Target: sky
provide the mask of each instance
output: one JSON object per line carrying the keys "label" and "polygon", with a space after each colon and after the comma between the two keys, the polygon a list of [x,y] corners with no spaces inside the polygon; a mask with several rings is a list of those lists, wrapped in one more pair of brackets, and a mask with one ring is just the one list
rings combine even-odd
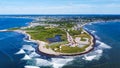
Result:
{"label": "sky", "polygon": [[120,0],[0,0],[0,14],[120,14]]}

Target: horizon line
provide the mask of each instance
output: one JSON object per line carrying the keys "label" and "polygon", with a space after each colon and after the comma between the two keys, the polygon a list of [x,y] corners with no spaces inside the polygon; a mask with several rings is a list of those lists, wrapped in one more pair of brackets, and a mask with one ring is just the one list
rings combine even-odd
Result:
{"label": "horizon line", "polygon": [[120,15],[120,14],[0,14],[0,16],[4,15],[2,16],[7,15]]}

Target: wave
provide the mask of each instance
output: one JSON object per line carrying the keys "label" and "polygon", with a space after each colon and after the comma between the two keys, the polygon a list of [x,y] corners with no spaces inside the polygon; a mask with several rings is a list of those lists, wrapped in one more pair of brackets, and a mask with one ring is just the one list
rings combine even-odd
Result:
{"label": "wave", "polygon": [[25,54],[25,56],[21,59],[24,60],[28,60],[32,59],[29,55]]}
{"label": "wave", "polygon": [[69,62],[73,60],[73,58],[52,58],[52,64],[54,68],[61,68],[62,67]]}
{"label": "wave", "polygon": [[[34,49],[35,48],[30,45],[23,45],[22,49],[16,54],[24,53],[22,52],[26,53],[24,57],[23,56],[22,60],[27,60],[29,62],[30,59],[33,64],[32,65],[34,64],[36,66],[52,66],[54,68],[59,68],[63,66],[69,62],[73,60],[73,58],[51,58],[51,60],[44,59],[40,58],[42,56],[38,54],[37,54]],[[27,54],[27,51],[33,51],[31,53]],[[27,68],[28,67],[29,68],[29,66],[25,67]]]}
{"label": "wave", "polygon": [[26,65],[26,66],[23,67],[25,68],[41,68],[37,66]]}
{"label": "wave", "polygon": [[96,40],[97,41],[95,42],[99,44],[98,48],[107,49],[113,48],[111,47],[103,42],[102,42],[98,40]]}
{"label": "wave", "polygon": [[35,52],[33,52],[30,54],[28,55],[33,58],[40,57],[40,55]]}
{"label": "wave", "polygon": [[22,49],[24,50],[31,51],[35,51],[35,47],[34,49],[31,45],[23,45]]}
{"label": "wave", "polygon": [[41,66],[39,67],[44,66],[52,66],[54,68],[61,68],[62,67],[69,62],[73,60],[73,58],[64,58],[66,59],[62,58],[51,58],[51,60],[44,59],[40,58],[35,58],[34,57],[33,62],[35,66]]}
{"label": "wave", "polygon": [[35,65],[38,66],[51,66],[53,64],[51,62],[46,59],[37,58],[33,59],[35,60]]}
{"label": "wave", "polygon": [[101,58],[103,51],[104,50],[98,49],[100,50],[95,50],[92,52],[85,55],[84,56],[82,59],[89,61],[95,60],[99,60]]}
{"label": "wave", "polygon": [[14,54],[25,54],[25,51],[22,49],[19,50],[19,51]]}
{"label": "wave", "polygon": [[29,52],[35,52],[35,48],[34,48],[30,45],[23,45],[23,47],[17,52],[14,54],[27,54],[27,52],[31,53]]}
{"label": "wave", "polygon": [[102,42],[98,40],[96,40],[96,44],[98,44],[98,46],[94,48],[95,49],[91,52],[87,54],[86,53],[82,59],[89,61],[95,60],[99,60],[103,54],[103,50],[105,49],[109,49],[113,47],[111,47],[103,42]]}
{"label": "wave", "polygon": [[[50,58],[50,60],[41,58],[39,57],[43,57],[35,52],[35,48],[30,45],[23,45],[22,49],[26,52],[27,53],[26,51],[31,51],[31,53],[27,54],[26,53],[24,58],[21,59],[23,60],[27,60],[29,63],[28,59],[29,60],[32,60],[30,62],[34,64],[31,64],[35,66],[35,67],[48,66],[52,66],[54,68],[60,68],[67,64],[69,62],[71,62],[76,58],[72,57],[74,58],[69,57],[71,58],[67,57],[69,58]],[[86,54],[81,57],[82,56],[78,56],[84,60],[89,61],[95,60],[99,60],[103,54],[103,50],[105,49],[109,49],[112,48],[108,45],[98,40],[96,40],[96,42],[98,45],[99,46],[95,47],[95,49],[89,53]],[[26,68],[29,68],[31,66],[26,66]],[[20,53],[24,53],[23,52],[21,49]]]}
{"label": "wave", "polygon": [[[33,47],[31,46],[25,45],[24,44],[23,49],[31,51],[33,51],[33,52],[28,55],[25,55],[24,60],[33,60],[32,63],[36,66],[41,66],[39,67],[44,66],[52,66],[54,68],[60,68],[67,64],[69,62],[73,61],[74,60],[74,56],[73,58],[51,58],[51,60],[50,60],[39,58],[37,58],[41,56],[40,55],[36,53],[33,49]],[[85,60],[90,61],[95,60],[99,60],[101,57],[103,53],[103,49],[106,48],[111,48],[106,44],[105,43],[98,41],[100,42],[97,41],[98,44],[99,42],[99,46],[95,48],[98,48],[93,51],[89,53],[84,55],[83,58]],[[100,48],[102,49],[99,49]]]}

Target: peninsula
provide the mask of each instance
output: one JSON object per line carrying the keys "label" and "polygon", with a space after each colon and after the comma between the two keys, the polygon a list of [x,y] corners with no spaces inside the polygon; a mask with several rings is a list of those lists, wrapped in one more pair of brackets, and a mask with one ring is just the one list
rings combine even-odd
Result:
{"label": "peninsula", "polygon": [[90,52],[94,47],[94,40],[95,40],[93,35],[83,28],[83,26],[87,23],[83,22],[85,23],[80,22],[82,23],[75,22],[75,20],[71,21],[73,19],[61,18],[45,18],[41,17],[43,18],[34,18],[36,19],[32,22],[28,24],[30,25],[26,27],[16,28],[18,27],[14,28],[11,28],[7,30],[3,30],[6,31],[13,31],[22,33],[26,35],[27,37],[28,35],[28,40],[35,42],[38,44],[38,48],[37,48],[39,52],[44,54],[56,56],[72,56],[84,54]]}
{"label": "peninsula", "polygon": [[66,23],[68,22],[48,22],[46,23],[31,23],[30,26],[21,28],[20,30],[16,28],[15,28],[9,30],[12,30],[24,33],[25,35],[26,33],[28,37],[29,35],[29,40],[31,40],[37,43],[38,45],[38,50],[42,53],[50,55],[59,56],[67,56],[78,55],[86,53],[92,50],[94,47],[93,48],[94,43],[94,39],[92,35],[82,28],[83,25],[78,24],[70,22]]}

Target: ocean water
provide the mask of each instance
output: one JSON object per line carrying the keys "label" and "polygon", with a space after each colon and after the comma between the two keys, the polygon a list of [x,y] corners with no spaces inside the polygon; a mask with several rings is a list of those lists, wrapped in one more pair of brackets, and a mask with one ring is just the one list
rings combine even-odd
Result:
{"label": "ocean water", "polygon": [[13,18],[7,17],[9,18],[5,17],[7,18],[1,18],[0,16],[0,31],[2,29],[6,29],[10,28],[17,27],[27,26],[29,22],[33,21],[31,20],[33,19],[21,18]]}
{"label": "ocean water", "polygon": [[[27,40],[27,36],[24,35],[19,33],[13,32],[0,32],[0,68],[119,68],[120,66],[120,22],[116,22],[112,21],[113,22],[103,22],[91,23],[84,26],[84,29],[88,30],[90,32],[94,35],[96,39],[95,48],[90,52],[86,54],[82,55],[75,56],[69,57],[65,57],[59,58],[51,57],[43,55],[37,53],[36,48],[37,48],[37,44],[33,42]],[[7,29],[13,27],[17,27],[26,26],[29,24],[27,23],[33,21],[29,19],[11,18],[0,18],[0,29]]]}

